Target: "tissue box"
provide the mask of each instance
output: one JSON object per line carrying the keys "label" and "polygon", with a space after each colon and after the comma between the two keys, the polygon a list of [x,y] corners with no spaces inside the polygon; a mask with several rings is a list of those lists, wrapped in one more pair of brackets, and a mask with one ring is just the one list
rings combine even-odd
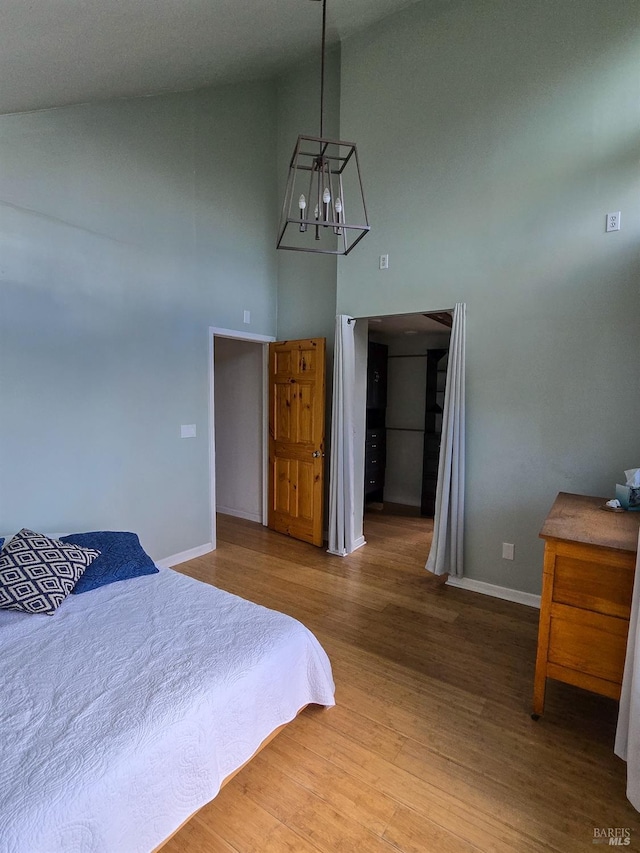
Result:
{"label": "tissue box", "polygon": [[630,487],[626,485],[616,484],[616,498],[624,509],[632,511],[640,511],[640,488]]}

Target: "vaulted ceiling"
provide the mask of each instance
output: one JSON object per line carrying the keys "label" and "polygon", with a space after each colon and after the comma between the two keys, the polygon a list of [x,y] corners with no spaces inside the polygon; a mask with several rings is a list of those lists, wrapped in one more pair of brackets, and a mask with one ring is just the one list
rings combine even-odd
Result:
{"label": "vaulted ceiling", "polygon": [[[109,98],[151,94],[272,75],[297,60],[319,57],[322,3],[305,0],[27,0],[2,0],[0,14],[0,113],[18,112]],[[416,0],[327,0],[328,42],[336,42]]]}

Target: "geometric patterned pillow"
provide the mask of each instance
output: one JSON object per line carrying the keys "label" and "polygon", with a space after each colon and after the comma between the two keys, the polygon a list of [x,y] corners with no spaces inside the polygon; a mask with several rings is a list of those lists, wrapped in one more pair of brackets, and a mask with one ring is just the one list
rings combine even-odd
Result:
{"label": "geometric patterned pillow", "polygon": [[0,609],[17,610],[32,613],[43,613],[51,615],[69,594],[85,570],[100,555],[100,551],[67,544],[23,528],[5,545],[0,553]]}

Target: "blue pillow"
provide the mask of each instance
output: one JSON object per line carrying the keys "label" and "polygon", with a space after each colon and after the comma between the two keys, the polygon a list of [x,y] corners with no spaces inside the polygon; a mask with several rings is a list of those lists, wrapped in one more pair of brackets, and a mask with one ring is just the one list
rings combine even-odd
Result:
{"label": "blue pillow", "polygon": [[99,550],[101,553],[86,570],[73,589],[73,594],[80,594],[119,581],[159,572],[157,567],[143,549],[136,534],[128,532],[106,531],[71,534],[60,538],[62,542]]}
{"label": "blue pillow", "polygon": [[1,549],[3,545],[5,540],[3,539],[5,538],[0,538],[0,549]]}

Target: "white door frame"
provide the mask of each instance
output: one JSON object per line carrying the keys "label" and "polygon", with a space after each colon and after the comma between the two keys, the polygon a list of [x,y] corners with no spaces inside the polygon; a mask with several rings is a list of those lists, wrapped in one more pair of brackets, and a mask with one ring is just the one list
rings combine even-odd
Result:
{"label": "white door frame", "polygon": [[209,469],[211,535],[212,551],[217,548],[216,511],[217,507],[216,494],[215,464],[215,406],[214,383],[214,337],[230,338],[243,341],[262,343],[263,400],[262,413],[262,444],[263,468],[262,521],[263,525],[267,525],[268,507],[268,437],[269,415],[268,392],[268,344],[276,341],[275,337],[209,326]]}

